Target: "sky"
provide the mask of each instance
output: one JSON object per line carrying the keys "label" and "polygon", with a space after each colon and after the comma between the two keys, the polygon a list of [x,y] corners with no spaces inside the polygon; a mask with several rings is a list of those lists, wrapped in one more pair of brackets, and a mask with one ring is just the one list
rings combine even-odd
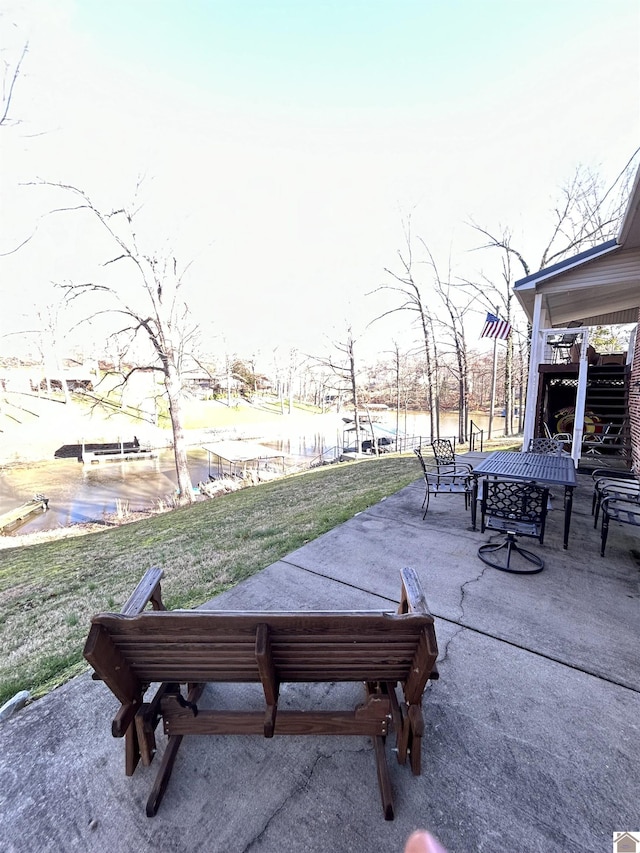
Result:
{"label": "sky", "polygon": [[[151,253],[168,250],[190,266],[187,286],[192,307],[214,348],[267,357],[275,348],[317,353],[333,340],[343,340],[349,324],[370,351],[389,350],[394,336],[409,346],[415,335],[402,314],[369,326],[371,320],[396,305],[390,292],[375,289],[392,281],[384,268],[398,269],[397,251],[403,247],[403,223],[410,214],[413,232],[426,242],[444,273],[464,278],[495,274],[495,258],[474,250],[481,242],[470,220],[494,231],[509,225],[519,246],[536,259],[551,228],[550,210],[559,188],[581,164],[613,180],[640,143],[640,7],[636,0],[334,0],[32,0],[1,5],[2,60],[9,65],[27,39],[29,46],[13,96],[10,125],[0,130],[0,285],[10,304],[0,317],[0,335],[29,327],[28,313],[46,300],[52,282],[81,280],[96,271],[109,253],[81,216],[46,213],[61,204],[60,192],[34,184],[38,179],[80,186],[104,211],[130,204],[140,178],[140,236]],[[34,237],[19,251],[7,254],[37,227]]]}

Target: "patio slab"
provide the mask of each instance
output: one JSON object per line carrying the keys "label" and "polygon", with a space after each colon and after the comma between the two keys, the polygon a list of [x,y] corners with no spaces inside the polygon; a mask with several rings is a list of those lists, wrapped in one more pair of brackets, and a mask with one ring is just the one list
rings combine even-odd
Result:
{"label": "patio slab", "polygon": [[[471,530],[459,496],[438,497],[422,521],[422,486],[419,480],[203,606],[218,609],[394,609],[399,595],[399,568],[409,564],[419,573],[436,620],[441,678],[425,692],[425,742],[421,777],[389,759],[397,816],[391,824],[382,818],[372,747],[365,738],[210,737],[185,739],[158,816],[147,820],[143,809],[158,763],[124,777],[123,743],[110,737],[110,722],[118,704],[104,685],[83,675],[19,712],[0,727],[0,839],[3,851],[171,851],[367,853],[382,848],[400,853],[411,830],[425,826],[452,852],[517,850],[521,853],[596,853],[611,849],[612,832],[638,830],[640,743],[640,664],[637,657],[639,574],[634,552],[640,545],[623,527],[612,532],[604,561],[600,557],[586,502],[589,480],[582,477],[569,551],[561,551],[561,520],[552,518],[542,552],[548,565],[540,575],[516,577],[483,566],[475,554],[487,536]],[[287,685],[287,692],[328,708],[343,690],[358,692],[353,685]],[[203,701],[218,705],[237,698],[260,707],[260,691],[251,685],[208,686]]]}

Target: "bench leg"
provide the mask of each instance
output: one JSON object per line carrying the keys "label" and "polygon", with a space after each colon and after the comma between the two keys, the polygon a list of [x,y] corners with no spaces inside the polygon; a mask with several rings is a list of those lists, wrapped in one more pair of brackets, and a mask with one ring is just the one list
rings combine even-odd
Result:
{"label": "bench leg", "polygon": [[394,819],[394,815],[392,791],[386,758],[385,739],[383,736],[374,736],[373,739],[377,770],[378,780],[382,801],[385,820],[390,821]]}
{"label": "bench leg", "polygon": [[408,710],[409,748],[411,769],[414,775],[420,775],[421,771],[422,738],[424,730],[424,723],[421,708],[417,705],[411,705]]}
{"label": "bench leg", "polygon": [[405,764],[408,756],[413,775],[420,775],[421,769],[422,738],[424,730],[424,722],[420,706],[416,705],[407,706],[403,704],[401,708],[401,725],[396,729],[398,763]]}
{"label": "bench leg", "polygon": [[[156,814],[169,781],[178,751],[184,735],[169,735],[167,744],[155,782],[147,801],[146,810],[147,817],[152,817]],[[190,683],[187,698],[188,703],[197,703],[206,685],[202,683]],[[166,697],[171,700],[174,686],[179,690],[179,686],[175,685],[164,684],[159,690],[157,695],[160,700]]]}
{"label": "bench leg", "polygon": [[183,739],[183,735],[174,735],[169,737],[156,780],[148,799],[146,806],[146,813],[148,817],[152,817],[156,814],[169,781],[178,750]]}
{"label": "bench leg", "polygon": [[140,758],[140,750],[138,736],[135,722],[131,721],[125,733],[125,772],[127,776],[132,776],[136,768]]}

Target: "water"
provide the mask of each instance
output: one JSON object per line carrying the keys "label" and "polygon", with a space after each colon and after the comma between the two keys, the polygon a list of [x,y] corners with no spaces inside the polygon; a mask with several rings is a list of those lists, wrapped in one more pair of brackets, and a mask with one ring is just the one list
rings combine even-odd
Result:
{"label": "water", "polygon": [[[51,529],[75,523],[103,520],[104,515],[116,512],[117,500],[128,500],[131,511],[148,510],[159,499],[174,495],[177,487],[172,451],[165,451],[155,460],[118,463],[104,463],[97,466],[85,466],[73,459],[38,463],[3,470],[0,474],[0,513],[10,510],[29,500],[38,492],[49,498],[49,510],[31,519],[19,528],[20,533]],[[189,466],[194,483],[208,479],[208,454],[202,450],[194,450],[189,453]]]}
{"label": "water", "polygon": [[[162,451],[157,459],[122,463],[104,463],[94,466],[85,466],[74,459],[63,459],[4,469],[0,473],[0,514],[14,509],[38,493],[46,495],[49,500],[49,510],[31,519],[15,531],[21,533],[48,530],[77,523],[103,520],[104,516],[116,512],[118,500],[127,501],[132,512],[151,509],[160,500],[176,494],[176,477],[172,451]],[[280,437],[269,436],[260,442],[285,454],[290,465],[316,459],[326,449],[342,446],[342,434],[345,426],[341,416],[328,415],[284,421]],[[192,448],[187,455],[193,484],[208,480],[209,474],[217,474],[217,467],[204,449]],[[401,414],[400,429],[410,435],[428,436],[430,427],[428,412],[409,412],[406,418]],[[441,437],[454,437],[457,433],[457,414],[445,414],[441,420]],[[385,428],[395,430],[395,412],[386,412],[380,423]],[[486,430],[489,418],[479,417],[473,421]],[[502,430],[503,421],[498,417],[493,424]]]}

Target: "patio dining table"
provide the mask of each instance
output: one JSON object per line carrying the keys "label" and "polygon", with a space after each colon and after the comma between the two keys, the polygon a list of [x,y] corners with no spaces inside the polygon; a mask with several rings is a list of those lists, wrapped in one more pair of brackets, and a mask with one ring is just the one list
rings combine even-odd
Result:
{"label": "patio dining table", "polygon": [[571,457],[536,453],[505,451],[495,451],[473,469],[472,518],[472,527],[476,529],[478,481],[482,477],[491,477],[530,482],[543,485],[564,487],[564,549],[568,548],[568,542],[573,500],[573,491],[576,485],[576,472],[574,463]]}

